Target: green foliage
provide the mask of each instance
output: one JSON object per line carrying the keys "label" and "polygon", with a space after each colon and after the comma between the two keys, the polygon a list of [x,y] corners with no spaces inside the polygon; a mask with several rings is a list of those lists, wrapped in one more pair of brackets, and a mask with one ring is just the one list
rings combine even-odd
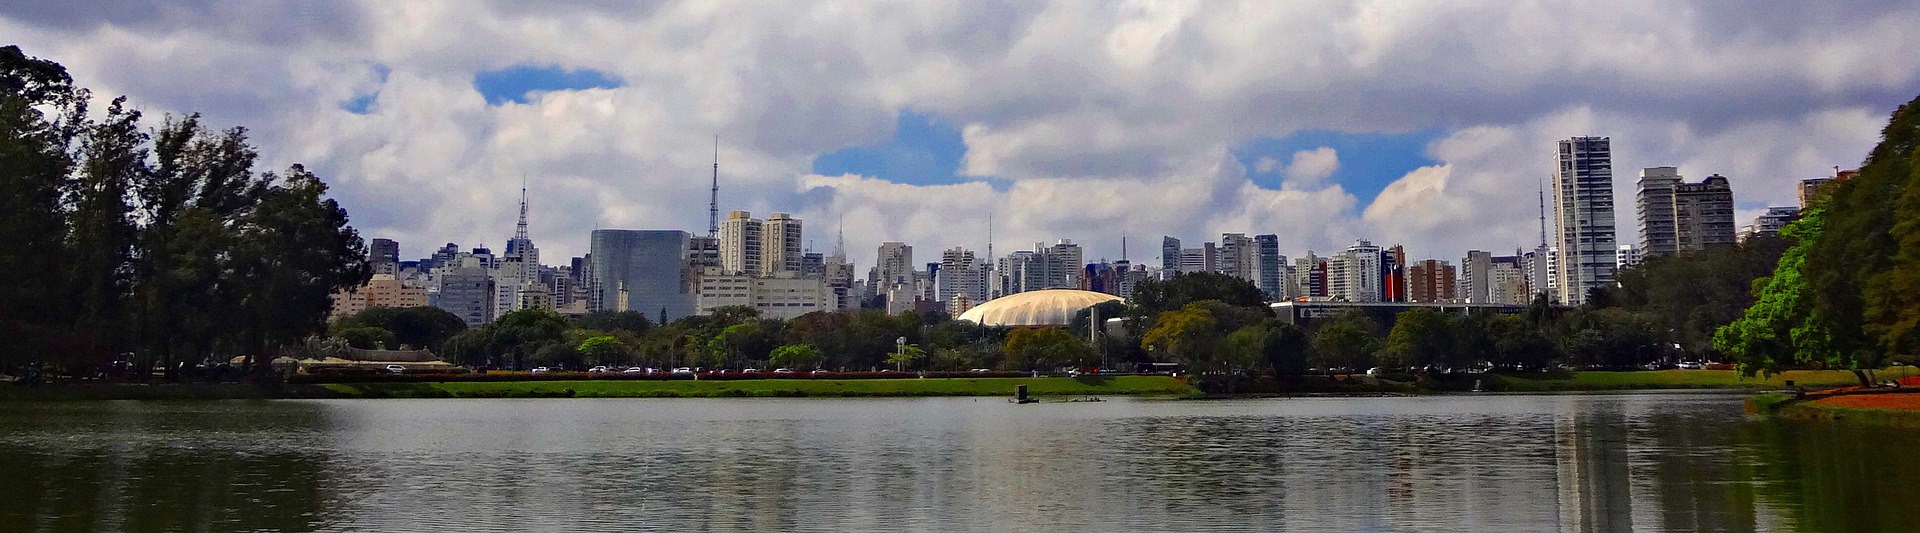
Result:
{"label": "green foliage", "polygon": [[1230,371],[1265,369],[1279,374],[1294,375],[1302,373],[1307,366],[1308,342],[1304,332],[1294,326],[1276,321],[1266,321],[1261,323],[1240,328],[1227,335],[1224,340],[1219,361]]}
{"label": "green foliage", "polygon": [[[561,342],[572,326],[556,313],[546,310],[525,309],[507,313],[481,329],[486,333],[489,361],[495,364],[510,364],[515,368],[526,368],[529,357],[551,344],[567,344],[566,349],[570,353],[575,345]],[[555,352],[547,354],[554,357],[572,357],[577,354]],[[550,363],[557,360],[542,357]]]}
{"label": "green foliage", "polygon": [[1372,367],[1377,359],[1381,344],[1377,326],[1363,313],[1356,311],[1348,311],[1319,326],[1312,336],[1310,343],[1315,364],[1330,371],[1337,368],[1359,371]]}
{"label": "green foliage", "polygon": [[818,349],[808,344],[788,344],[775,349],[769,356],[769,361],[772,366],[786,368],[815,369],[822,359],[822,355]]}
{"label": "green foliage", "polygon": [[1092,348],[1081,338],[1063,330],[1050,328],[1040,329],[1018,328],[1008,333],[1003,351],[1002,369],[1025,370],[1071,366],[1080,366],[1090,363],[1094,355]]}
{"label": "green foliage", "polygon": [[1401,313],[1397,316],[1395,325],[1386,338],[1382,353],[1382,365],[1395,368],[1411,368],[1431,366],[1450,366],[1452,359],[1456,359],[1462,333],[1459,323],[1450,316],[1430,308],[1416,308]]}
{"label": "green foliage", "polygon": [[574,326],[582,329],[611,332],[616,331],[622,331],[637,335],[642,335],[648,332],[652,324],[643,313],[636,311],[609,311],[604,310],[591,312],[569,319]]}
{"label": "green foliage", "polygon": [[610,364],[619,362],[625,359],[627,355],[627,346],[620,338],[610,335],[600,335],[587,338],[578,345],[575,349],[586,361],[595,364]]}
{"label": "green foliage", "polygon": [[1738,246],[1715,247],[1686,254],[1653,258],[1637,266],[1620,271],[1616,276],[1619,286],[1609,291],[1616,305],[1642,317],[1662,345],[1679,344],[1688,352],[1701,353],[1711,348],[1712,335],[1717,328],[1740,318],[1753,302],[1753,281],[1771,274],[1788,244],[1783,238],[1760,236],[1750,239]]}
{"label": "green foliage", "polygon": [[339,330],[335,335],[346,340],[351,347],[362,349],[392,349],[396,347],[395,340],[393,333],[380,327],[352,327]]}
{"label": "green foliage", "polygon": [[346,329],[368,327],[380,328],[391,332],[393,343],[389,346],[396,348],[402,346],[440,351],[447,340],[468,329],[463,320],[449,312],[435,307],[414,307],[410,308],[370,308],[355,314],[335,319],[331,327],[336,332]]}
{"label": "green foliage", "polygon": [[320,180],[296,164],[282,175],[254,172],[257,155],[242,127],[214,133],[201,128],[197,114],[169,119],[150,136],[124,98],[115,98],[104,113],[88,113],[89,92],[75,86],[59,64],[26,56],[18,47],[0,47],[0,267],[10,274],[0,282],[0,296],[16,302],[49,302],[29,310],[0,310],[0,332],[15,343],[0,356],[0,369],[30,361],[50,363],[79,373],[133,351],[136,363],[172,367],[173,362],[262,356],[323,330],[332,292],[361,283],[367,275],[362,242]]}
{"label": "green foliage", "polygon": [[917,345],[912,344],[908,344],[899,347],[891,354],[887,357],[887,362],[895,366],[896,370],[906,370],[915,363],[926,358],[927,353]]}

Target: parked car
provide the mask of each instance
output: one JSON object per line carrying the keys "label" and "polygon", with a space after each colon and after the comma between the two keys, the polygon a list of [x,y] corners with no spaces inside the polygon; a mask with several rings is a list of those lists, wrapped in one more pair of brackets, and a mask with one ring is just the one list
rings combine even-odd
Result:
{"label": "parked car", "polygon": [[593,373],[603,373],[608,372],[608,367],[604,366],[596,366],[589,369],[588,372]]}
{"label": "parked car", "polygon": [[992,371],[986,368],[975,368],[970,370],[970,372],[977,373],[987,373]]}
{"label": "parked car", "polygon": [[1373,376],[1381,375],[1384,371],[1384,369],[1380,367],[1374,367],[1366,370],[1366,375]]}
{"label": "parked car", "polygon": [[671,374],[678,375],[693,375],[694,371],[688,367],[678,367],[673,370]]}
{"label": "parked car", "polygon": [[395,364],[393,365],[387,365],[385,368],[386,371],[393,374],[404,374],[406,370],[404,366]]}
{"label": "parked car", "polygon": [[773,371],[773,373],[778,374],[791,374],[794,372],[790,369],[786,368],[778,368]]}
{"label": "parked car", "polygon": [[760,371],[754,368],[748,368],[741,371],[741,373],[749,373],[747,374],[755,373],[759,373]]}
{"label": "parked car", "polygon": [[653,369],[649,368],[635,367],[629,367],[621,372],[630,374],[641,373],[649,374],[653,373]]}
{"label": "parked car", "polygon": [[1689,370],[1697,370],[1703,367],[1700,363],[1691,361],[1683,361],[1678,364],[1678,369]]}
{"label": "parked car", "polygon": [[530,374],[539,374],[550,373],[550,368],[542,366],[540,367],[536,367],[530,370]]}

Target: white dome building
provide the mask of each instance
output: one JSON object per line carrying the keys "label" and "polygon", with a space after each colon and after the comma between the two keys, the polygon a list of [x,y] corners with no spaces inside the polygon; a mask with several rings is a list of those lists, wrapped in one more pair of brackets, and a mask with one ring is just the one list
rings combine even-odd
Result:
{"label": "white dome building", "polygon": [[985,326],[1008,327],[1061,327],[1069,325],[1075,314],[1082,310],[1104,302],[1122,300],[1116,296],[1098,292],[1068,289],[1047,289],[1019,293],[998,298],[976,306],[961,314],[957,319],[971,321]]}

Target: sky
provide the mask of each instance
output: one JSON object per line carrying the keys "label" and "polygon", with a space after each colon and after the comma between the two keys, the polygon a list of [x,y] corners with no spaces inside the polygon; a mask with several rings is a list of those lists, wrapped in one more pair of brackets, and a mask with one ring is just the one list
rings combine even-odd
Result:
{"label": "sky", "polygon": [[1795,181],[1858,166],[1894,109],[1920,91],[1920,4],[1909,0],[1837,2],[1667,1],[1039,2],[618,2],[185,0],[164,2],[0,2],[0,34],[32,55],[60,62],[100,99],[124,94],[157,125],[164,115],[200,112],[212,126],[245,126],[262,151],[262,171],[302,163],[322,176],[364,236],[397,239],[404,257],[423,257],[443,243],[500,249],[513,233],[521,180],[530,188],[532,237],[549,265],[585,252],[593,228],[705,230],[717,135],[721,209],[800,216],[813,251],[828,252],[843,225],[848,255],[864,269],[881,241],[906,241],[923,264],[953,245],[985,250],[989,225],[1000,254],[1063,238],[1084,245],[1088,259],[1111,258],[1156,263],[1161,235],[1198,243],[1226,233],[1276,234],[1286,255],[1340,250],[1358,239],[1405,246],[1411,257],[1458,261],[1467,249],[1510,250],[1539,242],[1537,191],[1551,171],[1554,140],[1582,134],[1612,138],[1621,243],[1633,243],[1632,185],[1640,167],[1675,166],[1692,182],[1717,173],[1731,179],[1741,224],[1770,205],[1793,205]]}

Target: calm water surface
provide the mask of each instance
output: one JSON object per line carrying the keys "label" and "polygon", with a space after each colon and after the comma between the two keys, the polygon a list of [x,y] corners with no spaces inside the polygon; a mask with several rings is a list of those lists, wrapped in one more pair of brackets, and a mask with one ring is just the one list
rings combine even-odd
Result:
{"label": "calm water surface", "polygon": [[414,400],[5,403],[0,413],[0,531],[504,531],[661,530],[1304,531],[1920,531],[1917,470],[1897,467],[1920,449],[1920,434],[1908,431],[1748,419],[1740,413],[1741,396],[1722,393],[1297,399],[1202,402],[1135,400],[1014,406],[997,399]]}

